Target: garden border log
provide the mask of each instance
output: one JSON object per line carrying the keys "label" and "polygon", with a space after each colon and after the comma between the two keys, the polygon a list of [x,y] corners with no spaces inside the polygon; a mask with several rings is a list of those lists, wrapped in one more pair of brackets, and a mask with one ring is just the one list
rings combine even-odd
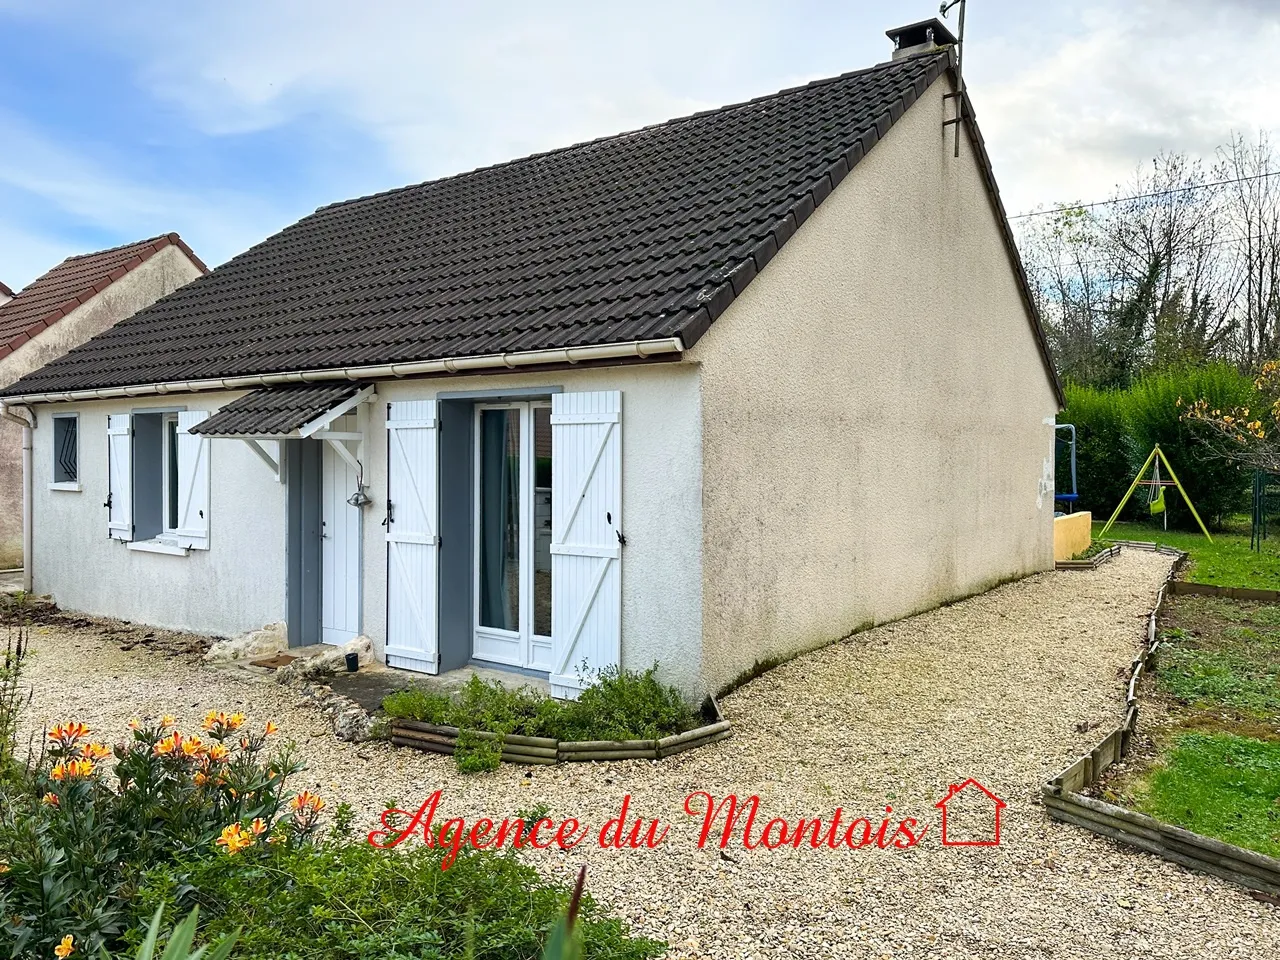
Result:
{"label": "garden border log", "polygon": [[1174,579],[1189,554],[1169,547],[1133,541],[1115,541],[1117,545],[1175,556],[1169,575],[1158,591],[1147,621],[1143,649],[1133,661],[1127,679],[1124,724],[1106,735],[1093,750],[1076,760],[1042,787],[1042,801],[1049,818],[1072,824],[1113,841],[1136,847],[1189,869],[1219,877],[1242,887],[1271,895],[1280,894],[1280,860],[1180,828],[1157,819],[1083,794],[1112,764],[1126,757],[1138,722],[1137,686],[1149,660],[1162,643],[1158,638],[1158,616],[1166,596],[1182,594],[1220,596],[1247,600],[1280,601],[1280,592],[1189,583]]}
{"label": "garden border log", "polygon": [[[567,741],[518,735],[501,735],[486,731],[468,731],[481,740],[502,741],[501,761],[530,765],[546,765],[575,762],[599,762],[623,760],[658,760],[726,739],[733,734],[730,722],[723,719],[716,701],[709,697],[703,707],[704,717],[716,717],[715,721],[659,740],[589,741]],[[391,742],[395,745],[448,755],[455,754],[458,736],[463,732],[458,728],[405,719],[394,719],[390,726]]]}

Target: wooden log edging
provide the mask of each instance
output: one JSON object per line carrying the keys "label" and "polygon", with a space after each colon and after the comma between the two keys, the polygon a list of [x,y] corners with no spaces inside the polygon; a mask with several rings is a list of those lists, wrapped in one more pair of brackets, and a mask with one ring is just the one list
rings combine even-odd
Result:
{"label": "wooden log edging", "polygon": [[[691,730],[656,740],[594,741],[569,741],[513,735],[500,736],[486,731],[467,731],[481,740],[502,740],[501,761],[537,765],[578,762],[627,760],[659,760],[731,737],[733,732],[730,722],[724,719],[714,698],[709,697],[703,712],[713,721]],[[461,732],[458,728],[396,718],[390,725],[391,741],[394,745],[448,755],[454,755]]]}
{"label": "wooden log edging", "polygon": [[1120,554],[1120,544],[1115,544],[1108,547],[1087,559],[1079,560],[1068,560],[1055,562],[1055,570],[1091,570],[1112,559]]}
{"label": "wooden log edging", "polygon": [[[1158,637],[1158,615],[1166,595],[1197,592],[1178,588],[1187,584],[1174,578],[1187,558],[1186,552],[1147,543],[1118,541],[1116,547],[1125,546],[1175,556],[1175,561],[1148,616],[1144,644],[1131,665],[1127,682],[1124,720],[1091,751],[1083,755],[1042,787],[1041,799],[1049,818],[1077,826],[1103,837],[1141,849],[1192,870],[1216,876],[1243,887],[1273,896],[1280,895],[1280,860],[1188,831],[1140,813],[1084,795],[1083,791],[1094,785],[1108,768],[1128,755],[1138,716],[1137,690],[1140,677],[1160,644]],[[1269,593],[1238,588],[1215,588],[1224,591],[1210,595],[1232,596],[1238,599],[1264,599],[1246,594]]]}

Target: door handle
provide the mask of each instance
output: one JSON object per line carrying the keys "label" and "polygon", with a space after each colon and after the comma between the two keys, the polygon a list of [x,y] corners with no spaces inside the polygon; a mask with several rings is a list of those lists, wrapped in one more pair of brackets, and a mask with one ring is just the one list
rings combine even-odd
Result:
{"label": "door handle", "polygon": [[388,497],[386,509],[386,513],[381,525],[389,528],[389,525],[394,522],[393,507],[392,502]]}

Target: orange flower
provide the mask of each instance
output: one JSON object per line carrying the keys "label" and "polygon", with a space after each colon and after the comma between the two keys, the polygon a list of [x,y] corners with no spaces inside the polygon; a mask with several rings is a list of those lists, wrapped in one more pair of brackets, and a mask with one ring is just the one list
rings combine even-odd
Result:
{"label": "orange flower", "polygon": [[210,710],[205,716],[202,723],[202,729],[209,731],[220,725],[225,725],[226,717],[225,713]]}
{"label": "orange flower", "polygon": [[225,848],[228,854],[233,855],[254,844],[254,837],[244,831],[240,823],[234,823],[224,828],[217,843]]}
{"label": "orange flower", "polygon": [[182,740],[176,732],[161,740],[155,744],[154,751],[158,756],[164,756],[174,753],[179,747]]}
{"label": "orange flower", "polygon": [[93,771],[95,767],[93,762],[86,759],[74,760],[67,764],[67,769],[70,777],[88,777]]}
{"label": "orange flower", "polygon": [[208,749],[208,756],[215,761],[224,761],[229,755],[227,748],[221,744],[216,744]]}
{"label": "orange flower", "polygon": [[304,790],[292,799],[289,804],[290,809],[297,811],[309,809],[317,814],[324,809],[325,803],[322,799],[308,791]]}
{"label": "orange flower", "polygon": [[59,945],[54,948],[54,953],[59,960],[66,960],[74,951],[74,937],[69,934],[63,937]]}
{"label": "orange flower", "polygon": [[254,836],[261,836],[267,829],[266,823],[261,817],[257,817],[252,822],[250,828]]}
{"label": "orange flower", "polygon": [[198,756],[205,751],[205,747],[198,737],[190,737],[181,744],[183,754],[188,758]]}
{"label": "orange flower", "polygon": [[54,792],[47,792],[42,798],[42,802],[47,805],[57,807],[59,804],[59,798]]}
{"label": "orange flower", "polygon": [[165,728],[175,726],[177,722],[176,717],[166,714],[161,717],[160,722],[161,728]]}
{"label": "orange flower", "polygon": [[53,767],[50,772],[50,777],[56,781],[61,781],[65,779],[67,775],[67,765],[60,762]]}
{"label": "orange flower", "polygon": [[267,720],[264,730],[264,736],[269,736],[277,733],[279,729],[273,720]]}
{"label": "orange flower", "polygon": [[82,722],[76,721],[67,721],[56,725],[49,731],[48,738],[56,742],[70,744],[90,733],[90,728]]}
{"label": "orange flower", "polygon": [[193,777],[193,782],[198,786],[204,786],[209,782],[209,778],[203,771],[197,771]]}
{"label": "orange flower", "polygon": [[0,860],[0,874],[4,874],[10,872],[10,866],[7,861]]}
{"label": "orange flower", "polygon": [[226,718],[226,726],[231,730],[235,730],[244,724],[246,719],[244,715],[240,713],[234,713]]}
{"label": "orange flower", "polygon": [[104,744],[98,744],[90,743],[84,745],[81,749],[81,756],[91,760],[103,760],[112,756],[112,749]]}
{"label": "orange flower", "polygon": [[128,728],[135,731],[141,728],[141,722],[138,718],[133,718],[128,721]]}

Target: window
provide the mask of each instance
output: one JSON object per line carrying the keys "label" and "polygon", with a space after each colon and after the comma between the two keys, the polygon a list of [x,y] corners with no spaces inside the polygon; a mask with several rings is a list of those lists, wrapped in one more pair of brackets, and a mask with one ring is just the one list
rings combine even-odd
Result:
{"label": "window", "polygon": [[53,417],[53,456],[52,489],[79,491],[80,487],[78,476],[78,414],[60,414]]}
{"label": "window", "polygon": [[208,549],[209,440],[189,431],[208,414],[191,411],[142,411],[131,414],[112,415],[108,419],[110,494],[109,536],[130,542],[131,549],[165,553],[185,554],[189,549]]}

